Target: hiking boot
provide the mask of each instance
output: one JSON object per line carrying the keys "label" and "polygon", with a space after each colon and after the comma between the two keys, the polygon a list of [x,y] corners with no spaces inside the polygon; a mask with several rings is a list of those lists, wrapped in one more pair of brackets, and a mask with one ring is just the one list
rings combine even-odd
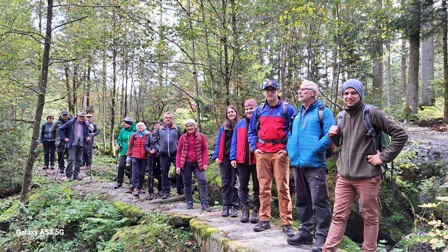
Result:
{"label": "hiking boot", "polygon": [[222,217],[228,217],[229,215],[229,208],[226,206],[224,206],[223,208],[222,215],[221,213]]}
{"label": "hiking boot", "polygon": [[163,193],[160,191],[158,191],[157,196],[158,197],[160,198],[163,197]]}
{"label": "hiking boot", "polygon": [[139,194],[145,194],[146,192],[146,191],[142,189],[137,189],[139,190]]}
{"label": "hiking boot", "polygon": [[270,222],[268,221],[259,221],[261,222],[257,222],[259,223],[255,225],[254,230],[256,232],[260,232],[271,228]]}
{"label": "hiking boot", "polygon": [[121,186],[122,188],[122,183],[119,183],[115,184],[113,188],[116,189],[120,188]]}
{"label": "hiking boot", "polygon": [[241,222],[246,223],[249,221],[249,210],[247,206],[243,206],[242,211]]}
{"label": "hiking boot", "polygon": [[161,198],[163,199],[167,199],[169,196],[169,194],[165,193],[164,193]]}
{"label": "hiking boot", "polygon": [[55,169],[55,166],[51,166],[50,169],[53,170]]}
{"label": "hiking boot", "polygon": [[188,201],[187,204],[187,209],[193,209],[193,202],[192,201]]}
{"label": "hiking boot", "polygon": [[310,245],[313,243],[313,238],[310,236],[305,236],[299,232],[292,237],[288,237],[287,240],[288,244],[293,245],[299,245],[303,244]]}
{"label": "hiking boot", "polygon": [[321,239],[322,238],[317,238],[315,243],[313,244],[312,248],[312,252],[321,252],[323,247],[325,243],[325,240]]}
{"label": "hiking boot", "polygon": [[295,231],[293,229],[291,225],[283,225],[282,230],[288,237],[290,237],[294,236]]}
{"label": "hiking boot", "polygon": [[48,168],[48,166],[44,166],[43,169],[43,170],[47,170]]}
{"label": "hiking boot", "polygon": [[138,197],[139,195],[139,193],[138,188],[134,188],[132,191],[133,196]]}
{"label": "hiking boot", "polygon": [[64,168],[59,168],[59,173],[62,174],[64,173]]}
{"label": "hiking boot", "polygon": [[210,205],[204,204],[202,206],[202,210],[205,212],[211,212],[211,210],[209,206]]}
{"label": "hiking boot", "polygon": [[255,206],[254,208],[253,206],[252,214],[250,218],[250,222],[253,223],[258,223],[259,219],[259,207]]}
{"label": "hiking boot", "polygon": [[149,193],[149,200],[153,200],[154,198],[154,193]]}
{"label": "hiking boot", "polygon": [[233,206],[231,209],[231,212],[230,216],[234,218],[237,217],[238,217],[238,213],[237,208]]}

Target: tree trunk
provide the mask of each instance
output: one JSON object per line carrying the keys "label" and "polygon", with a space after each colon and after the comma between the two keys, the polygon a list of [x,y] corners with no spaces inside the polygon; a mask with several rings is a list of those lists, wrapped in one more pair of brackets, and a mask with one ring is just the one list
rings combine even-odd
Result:
{"label": "tree trunk", "polygon": [[[192,53],[191,57],[193,70],[194,88],[195,93],[196,111],[196,116],[197,126],[200,132],[201,131],[202,131],[200,119],[200,104],[199,87],[196,62],[196,40],[197,39],[193,38],[191,39],[192,45]],[[193,28],[191,12],[190,0],[188,0],[187,12],[189,23],[190,30],[192,30],[193,32]]]}
{"label": "tree trunk", "polygon": [[[434,79],[434,38],[431,36],[426,39],[422,44],[421,53],[422,54],[421,59],[421,81],[422,85],[421,94],[421,104],[424,105],[430,106],[434,104],[434,93],[431,87],[431,83]],[[426,29],[430,29],[429,27]]]}
{"label": "tree trunk", "polygon": [[408,109],[406,112],[407,115],[412,114],[417,114],[418,108],[418,98],[419,76],[419,61],[420,33],[418,28],[417,31],[410,35],[409,62],[409,83],[407,95],[407,105]]}
{"label": "tree trunk", "polygon": [[116,90],[117,86],[117,43],[118,45],[116,30],[116,20],[117,16],[116,11],[114,8],[113,15],[113,32],[112,37],[113,35],[112,56],[112,71],[113,79],[112,83],[113,85],[112,89],[111,104],[111,113],[110,126],[111,130],[110,141],[110,149],[113,150],[115,132],[114,134],[115,122],[116,104],[117,94]]}
{"label": "tree trunk", "polygon": [[386,79],[385,83],[386,93],[386,107],[390,108],[392,101],[392,82],[393,82],[391,66],[391,56],[390,43],[387,43],[386,46],[387,51],[386,60]]}
{"label": "tree trunk", "polygon": [[30,148],[26,165],[24,178],[20,197],[20,201],[25,204],[29,203],[29,198],[31,189],[32,175],[33,168],[36,156],[36,149],[38,145],[38,142],[40,130],[40,122],[42,115],[45,102],[45,98],[47,85],[49,64],[50,58],[50,51],[52,39],[52,26],[53,4],[53,0],[47,0],[47,17],[45,41],[43,53],[41,70],[41,74],[38,86],[38,98],[36,110],[34,118],[33,131]]}
{"label": "tree trunk", "polygon": [[445,96],[444,103],[444,123],[448,123],[448,47],[447,43],[448,29],[448,21],[447,6],[447,2],[448,1],[444,0],[442,1],[443,19],[443,62],[444,84],[444,98]]}

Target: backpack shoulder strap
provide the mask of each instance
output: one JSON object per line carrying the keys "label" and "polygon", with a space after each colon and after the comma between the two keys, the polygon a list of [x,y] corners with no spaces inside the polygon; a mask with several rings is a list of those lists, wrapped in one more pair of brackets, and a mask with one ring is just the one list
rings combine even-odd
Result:
{"label": "backpack shoulder strap", "polygon": [[264,108],[266,105],[266,103],[264,102],[262,103],[259,105],[258,104],[258,109],[256,117],[256,124],[257,132],[260,128],[260,123],[259,119],[260,121],[261,112]]}
{"label": "backpack shoulder strap", "polygon": [[367,130],[367,136],[371,137],[373,142],[373,147],[374,145],[375,150],[379,150],[382,151],[379,148],[380,145],[377,143],[376,139],[376,135],[377,135],[374,127],[372,123],[371,116],[371,111],[374,106],[370,104],[367,104],[364,109],[363,112],[363,119],[365,126]]}
{"label": "backpack shoulder strap", "polygon": [[289,103],[285,101],[283,101],[283,105],[282,106],[285,120],[287,121],[289,119],[288,116],[289,118],[288,111],[288,107]]}

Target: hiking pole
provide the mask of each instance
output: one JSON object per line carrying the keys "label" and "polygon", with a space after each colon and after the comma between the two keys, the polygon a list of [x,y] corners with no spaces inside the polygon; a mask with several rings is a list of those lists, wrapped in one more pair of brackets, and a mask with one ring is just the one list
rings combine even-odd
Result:
{"label": "hiking pole", "polygon": [[392,195],[392,202],[393,206],[395,204],[394,191],[394,163],[392,160],[391,167],[391,182],[392,182],[391,187],[392,193],[391,191]]}

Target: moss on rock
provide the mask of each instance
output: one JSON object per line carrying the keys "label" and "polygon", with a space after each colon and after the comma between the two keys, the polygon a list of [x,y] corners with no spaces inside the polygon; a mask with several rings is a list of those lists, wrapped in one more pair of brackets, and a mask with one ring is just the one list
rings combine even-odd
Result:
{"label": "moss on rock", "polygon": [[123,202],[115,201],[111,203],[115,206],[122,215],[122,216],[126,217],[130,220],[132,224],[136,224],[142,217],[146,215],[146,213],[142,210],[141,209],[131,205],[130,205]]}

